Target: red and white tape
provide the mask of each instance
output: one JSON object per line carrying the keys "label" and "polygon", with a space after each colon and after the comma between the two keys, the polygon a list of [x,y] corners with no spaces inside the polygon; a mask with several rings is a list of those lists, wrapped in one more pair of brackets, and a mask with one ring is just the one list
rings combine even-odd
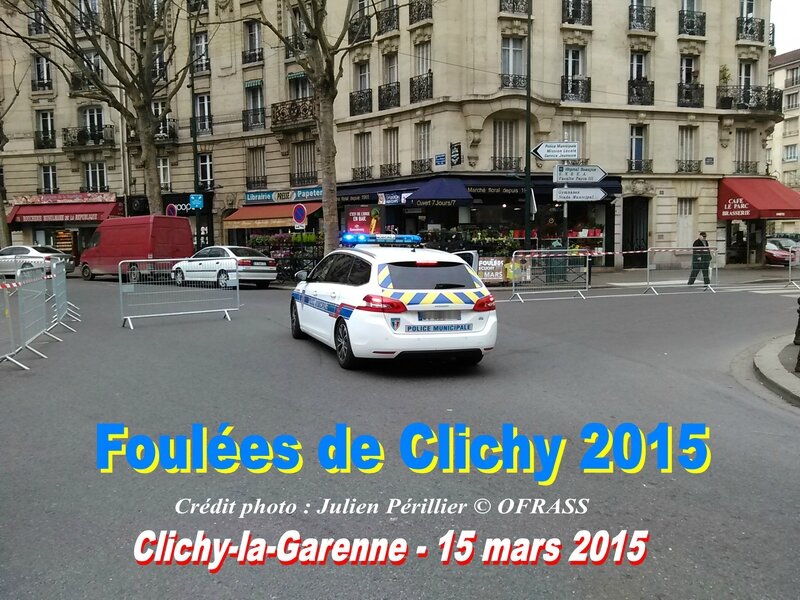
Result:
{"label": "red and white tape", "polygon": [[6,283],[0,283],[0,289],[13,289],[23,287],[24,285],[43,280],[52,279],[55,277],[51,274],[50,275],[46,275],[40,278],[30,279],[23,281],[17,281]]}

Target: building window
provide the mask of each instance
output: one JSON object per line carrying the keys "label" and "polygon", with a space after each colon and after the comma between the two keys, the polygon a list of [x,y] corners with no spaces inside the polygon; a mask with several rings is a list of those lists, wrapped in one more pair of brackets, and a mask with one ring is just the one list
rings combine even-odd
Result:
{"label": "building window", "polygon": [[693,198],[678,198],[677,205],[676,232],[676,242],[678,248],[690,248],[693,242],[696,229],[695,225],[694,208],[696,200]]}
{"label": "building window", "polygon": [[581,77],[583,74],[583,47],[571,47],[565,47],[564,60],[564,76],[571,79]]}
{"label": "building window", "polygon": [[399,129],[395,127],[395,128],[386,128],[383,133],[384,137],[384,162],[388,164],[394,164],[399,163]]}
{"label": "building window", "polygon": [[44,111],[37,111],[36,116],[37,128],[43,137],[53,138],[55,134],[54,115],[53,111],[48,110]]}
{"label": "building window", "polygon": [[214,185],[212,155],[209,153],[198,154],[198,182],[201,190],[208,190],[213,189]]}
{"label": "building window", "polygon": [[694,74],[695,70],[695,57],[691,56],[682,56],[680,64],[680,83],[687,84],[693,83],[695,78]]}
{"label": "building window", "polygon": [[518,154],[518,122],[514,120],[495,120],[493,124],[493,170],[511,171],[515,171],[520,169],[521,158]]}
{"label": "building window", "polygon": [[563,122],[563,141],[578,142],[578,151],[581,158],[577,159],[579,163],[585,163],[588,156],[588,152],[585,146],[586,124],[582,122]]}
{"label": "building window", "polygon": [[648,150],[647,143],[647,126],[643,125],[632,125],[630,128],[629,151],[629,159],[628,172],[652,172],[652,162],[646,158]]}
{"label": "building window", "polygon": [[679,160],[687,161],[694,160],[696,156],[695,141],[695,137],[696,128],[691,126],[679,126]]}
{"label": "building window", "polygon": [[105,162],[92,162],[84,164],[84,173],[85,191],[90,192],[102,192],[108,190],[106,179],[106,167]]}
{"label": "building window", "polygon": [[317,180],[316,159],[316,146],[314,141],[308,141],[293,144],[292,149],[292,170],[290,176],[290,182],[294,185],[308,185],[315,184]]}
{"label": "building window", "polygon": [[642,80],[647,79],[647,54],[636,52],[630,54],[630,80]]}
{"label": "building window", "polygon": [[212,133],[212,129],[213,125],[212,121],[211,102],[209,94],[195,94],[196,124],[196,131],[200,134],[205,134]]}
{"label": "building window", "polygon": [[431,158],[431,148],[430,144],[431,128],[431,122],[429,121],[415,124],[416,154],[416,159],[427,159]]}
{"label": "building window", "polygon": [[365,90],[370,89],[370,74],[369,61],[355,64],[355,77],[354,88],[357,90]]}
{"label": "building window", "polygon": [[208,54],[208,36],[207,32],[197,32],[194,37],[194,63],[193,68],[194,72],[208,71],[210,68],[210,62]]}
{"label": "building window", "polygon": [[41,194],[50,194],[58,192],[58,187],[56,167],[55,165],[41,165],[40,170],[40,174]]}
{"label": "building window", "polygon": [[751,61],[740,61],[739,66],[739,86],[746,89],[752,87],[753,81],[754,63]]}
{"label": "building window", "polygon": [[736,160],[740,162],[745,161],[750,161],[751,154],[750,145],[752,135],[751,134],[751,130],[747,129],[736,129],[735,148],[735,152]]}
{"label": "building window", "polygon": [[102,107],[93,107],[82,108],[82,119],[84,126],[90,130],[90,132],[97,132],[103,130],[103,116]]}
{"label": "building window", "polygon": [[264,108],[264,99],[261,85],[254,85],[245,89],[245,97],[247,109],[252,111]]}
{"label": "building window", "polygon": [[423,75],[428,73],[431,69],[431,44],[429,41],[420,43],[414,45],[414,52],[415,74],[418,75]]}
{"label": "building window", "polygon": [[398,64],[398,57],[396,53],[385,54],[383,58],[383,68],[384,84],[396,83],[399,79]]}
{"label": "building window", "polygon": [[40,87],[43,86],[52,85],[50,63],[49,58],[40,56],[34,58],[35,74],[35,81]]}
{"label": "building window", "polygon": [[169,158],[167,157],[157,157],[157,167],[159,175],[160,186],[161,192],[166,192],[171,191],[170,166]]}
{"label": "building window", "polygon": [[798,102],[800,97],[800,93],[796,92],[786,95],[786,110],[798,108]]}
{"label": "building window", "polygon": [[266,152],[265,147],[254,147],[247,149],[247,164],[246,185],[247,189],[258,189],[267,187],[266,164]]}
{"label": "building window", "polygon": [[303,76],[295,77],[289,81],[290,93],[290,99],[294,100],[312,97],[312,89],[309,80],[304,74]]}
{"label": "building window", "polygon": [[507,37],[503,36],[501,44],[501,74],[512,75],[525,75],[525,55],[523,51],[524,42],[524,38],[518,37]]}
{"label": "building window", "polygon": [[261,27],[259,21],[245,21],[245,38],[246,50],[251,52],[256,50],[261,49]]}
{"label": "building window", "polygon": [[784,132],[784,137],[798,134],[798,124],[800,120],[797,116],[793,118],[787,118],[784,122],[783,130]]}
{"label": "building window", "polygon": [[798,156],[797,151],[797,144],[793,144],[784,146],[783,160],[788,162],[789,161],[797,161]]}

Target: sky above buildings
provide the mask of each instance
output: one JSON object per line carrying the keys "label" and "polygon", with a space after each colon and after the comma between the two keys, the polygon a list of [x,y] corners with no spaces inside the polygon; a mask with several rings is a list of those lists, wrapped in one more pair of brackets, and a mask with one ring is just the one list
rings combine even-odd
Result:
{"label": "sky above buildings", "polygon": [[770,21],[776,25],[776,46],[777,54],[782,54],[796,49],[800,49],[800,0],[772,0],[771,17]]}

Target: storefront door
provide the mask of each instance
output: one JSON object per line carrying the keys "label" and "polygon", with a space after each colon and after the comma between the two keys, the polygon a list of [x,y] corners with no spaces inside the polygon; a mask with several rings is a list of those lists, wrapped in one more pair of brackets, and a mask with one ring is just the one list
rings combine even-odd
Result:
{"label": "storefront door", "polygon": [[[622,252],[642,251],[647,250],[648,244],[648,223],[649,199],[641,197],[628,197],[623,200],[622,239]],[[630,254],[624,254],[623,268],[642,268],[647,266],[647,252],[637,252]]]}

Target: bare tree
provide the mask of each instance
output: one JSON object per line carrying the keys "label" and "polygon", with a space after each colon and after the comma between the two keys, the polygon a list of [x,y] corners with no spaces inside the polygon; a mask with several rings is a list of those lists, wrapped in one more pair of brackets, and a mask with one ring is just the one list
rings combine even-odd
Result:
{"label": "bare tree", "polygon": [[[8,141],[8,137],[4,134],[4,124],[5,118],[20,95],[21,83],[17,81],[17,64],[16,60],[12,55],[12,84],[13,94],[9,100],[4,97],[0,97],[0,153],[4,150],[5,146]],[[11,238],[5,210],[5,202],[3,198],[0,198],[0,248],[7,246],[11,244]],[[27,71],[27,67],[22,77],[22,79]]]}
{"label": "bare tree", "polygon": [[[46,58],[65,77],[73,96],[97,100],[118,111],[135,130],[138,141],[141,145],[141,165],[144,170],[146,191],[152,214],[164,213],[157,163],[156,132],[164,129],[171,101],[180,90],[194,59],[192,51],[187,49],[188,59],[177,65],[177,42],[191,40],[198,21],[188,13],[180,3],[169,0],[46,0],[0,0],[0,34],[15,39],[26,46],[36,55]],[[165,101],[166,110],[156,116],[153,111],[153,103],[156,99]],[[188,27],[188,34],[177,31],[180,24]]]}

